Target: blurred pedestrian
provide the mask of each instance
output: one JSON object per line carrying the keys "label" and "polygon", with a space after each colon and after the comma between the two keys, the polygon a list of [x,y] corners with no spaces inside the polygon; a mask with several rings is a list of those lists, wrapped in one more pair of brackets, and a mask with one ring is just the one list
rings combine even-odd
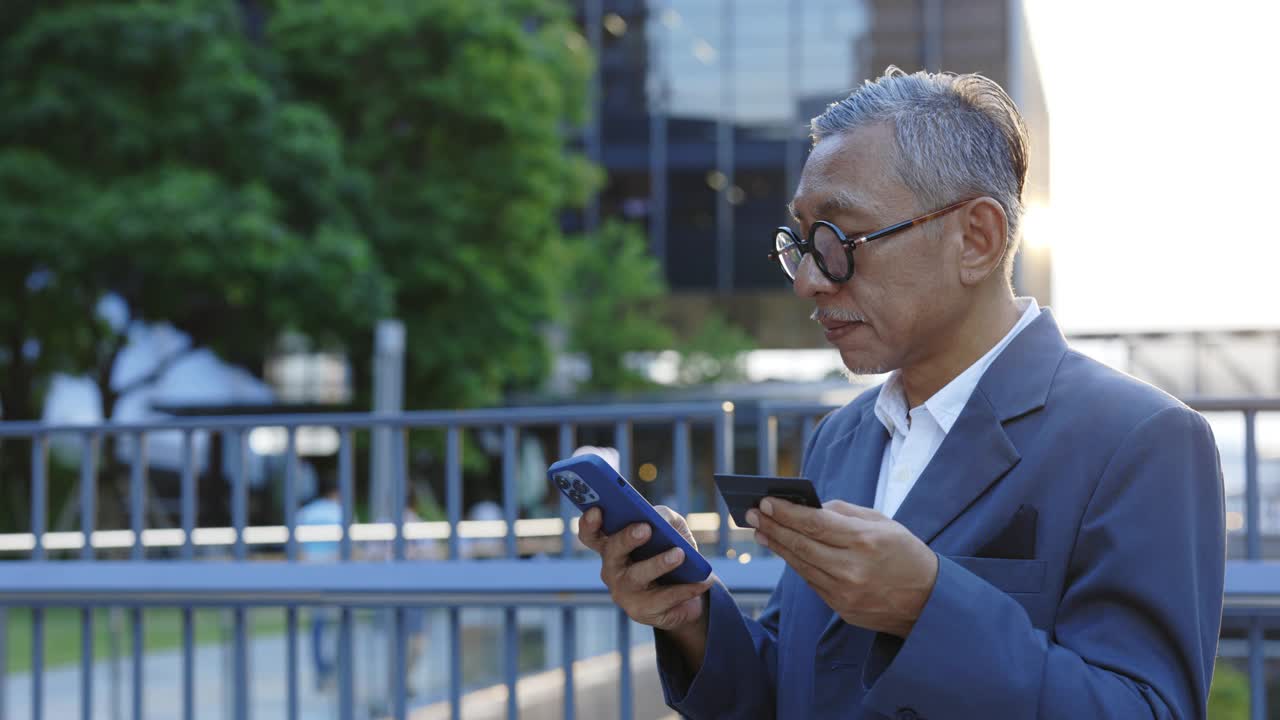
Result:
{"label": "blurred pedestrian", "polygon": [[[314,607],[310,611],[312,654],[317,691],[327,690],[334,684],[336,665],[336,650],[327,630],[335,621],[333,609],[328,607]],[[330,476],[324,476],[319,479],[320,493],[299,510],[296,520],[297,525],[342,525],[343,515],[338,488]],[[340,544],[337,540],[308,540],[300,544],[302,561],[312,563],[334,563],[338,561]]]}
{"label": "blurred pedestrian", "polygon": [[[410,697],[417,696],[419,687],[414,680],[428,641],[428,635],[425,609],[421,607],[408,607],[405,611],[404,631],[407,639],[405,677],[405,686]],[[413,561],[426,561],[440,559],[442,554],[435,540],[427,538],[420,538],[406,542],[406,559]],[[405,525],[424,521],[418,511],[422,496],[415,486],[410,486],[403,515]]]}

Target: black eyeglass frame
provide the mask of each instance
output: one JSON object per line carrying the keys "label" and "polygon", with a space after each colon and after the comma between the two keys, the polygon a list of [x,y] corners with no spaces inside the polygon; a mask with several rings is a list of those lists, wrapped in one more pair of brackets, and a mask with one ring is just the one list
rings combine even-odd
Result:
{"label": "black eyeglass frame", "polygon": [[[805,254],[812,254],[816,264],[825,277],[835,283],[843,283],[851,279],[854,273],[853,250],[875,240],[882,239],[922,224],[956,210],[978,198],[971,198],[953,203],[942,208],[908,220],[897,223],[875,231],[848,238],[842,230],[830,222],[823,220],[816,221],[810,226],[809,239],[804,241],[791,227],[781,226],[774,231],[773,239],[776,246],[778,236],[784,234],[790,238],[790,242],[801,252],[801,263]],[[843,277],[834,276],[828,269],[821,253],[814,249],[814,240],[819,226],[825,226],[835,233],[840,245],[845,251],[848,270]],[[768,253],[769,260],[778,262],[790,279],[794,282],[794,276],[787,271],[781,255],[791,247],[785,246]]]}

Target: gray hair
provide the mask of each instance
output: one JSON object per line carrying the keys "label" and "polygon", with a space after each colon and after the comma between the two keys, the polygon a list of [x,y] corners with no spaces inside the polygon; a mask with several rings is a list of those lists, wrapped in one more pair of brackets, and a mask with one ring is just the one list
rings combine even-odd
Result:
{"label": "gray hair", "polygon": [[931,211],[965,198],[987,196],[1000,203],[1007,221],[1007,248],[1002,263],[1006,279],[1010,277],[1018,243],[1018,230],[1023,209],[1021,197],[1027,172],[1028,140],[1025,124],[1011,97],[995,82],[979,74],[964,74],[917,72],[909,74],[891,65],[882,77],[865,83],[847,98],[833,104],[810,122],[814,145],[826,137],[848,133],[857,128],[884,122],[893,122],[897,146],[893,161],[895,171],[921,204],[921,211]]}

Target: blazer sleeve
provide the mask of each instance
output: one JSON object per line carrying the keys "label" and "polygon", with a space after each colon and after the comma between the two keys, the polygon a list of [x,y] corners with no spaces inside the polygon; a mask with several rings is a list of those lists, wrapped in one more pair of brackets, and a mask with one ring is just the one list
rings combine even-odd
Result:
{"label": "blazer sleeve", "polygon": [[[690,673],[678,648],[663,631],[655,630],[655,641],[659,675],[666,703],[685,718],[758,718],[765,720],[775,717],[778,656],[777,647],[783,580],[779,581],[766,606],[758,618],[753,619],[742,612],[724,585],[717,580],[709,592],[708,635],[704,660],[697,674]],[[826,416],[818,423],[804,451],[804,476],[814,477],[814,451],[834,413]]]}
{"label": "blazer sleeve", "polygon": [[942,556],[934,591],[906,641],[877,634],[864,671],[867,707],[889,716],[909,707],[921,717],[1035,717],[1043,720],[1172,718],[1205,719],[1220,626],[1225,572],[1225,537],[1222,475],[1212,432],[1202,416],[1184,407],[1171,407],[1156,413],[1131,431],[1105,469],[1081,520],[1052,634],[1035,628],[1021,605],[1000,590]]}
{"label": "blazer sleeve", "polygon": [[686,718],[773,718],[775,705],[779,604],[779,591],[776,587],[767,606],[758,619],[753,619],[741,612],[728,590],[717,580],[710,590],[708,636],[704,660],[697,674],[691,676],[678,648],[664,631],[654,630],[660,680],[666,703]]}

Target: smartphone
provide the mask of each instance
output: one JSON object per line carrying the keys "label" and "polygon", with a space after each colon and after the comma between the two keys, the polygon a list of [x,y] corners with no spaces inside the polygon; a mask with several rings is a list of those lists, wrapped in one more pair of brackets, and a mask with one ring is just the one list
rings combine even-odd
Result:
{"label": "smartphone", "polygon": [[715,474],[714,478],[718,489],[724,499],[734,521],[739,527],[746,528],[750,527],[745,519],[748,510],[757,508],[764,497],[774,497],[805,506],[818,508],[822,506],[812,482],[806,478],[786,477],[776,477],[730,474]]}
{"label": "smartphone", "polygon": [[603,459],[593,454],[584,454],[552,464],[548,470],[548,478],[568,499],[584,513],[592,507],[599,507],[602,513],[602,530],[611,535],[635,523],[647,523],[652,531],[648,541],[630,553],[631,560],[638,562],[651,558],[674,547],[680,547],[684,553],[683,563],[660,578],[659,584],[695,583],[706,579],[711,572],[711,565],[654,508],[651,504]]}

